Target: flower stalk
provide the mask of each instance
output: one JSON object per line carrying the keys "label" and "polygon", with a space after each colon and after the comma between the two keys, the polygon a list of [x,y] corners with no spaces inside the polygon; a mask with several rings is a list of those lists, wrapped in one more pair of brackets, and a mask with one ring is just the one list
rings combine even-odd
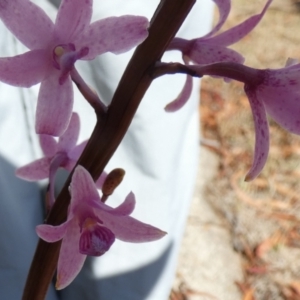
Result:
{"label": "flower stalk", "polygon": [[155,66],[152,72],[153,79],[167,74],[179,74],[177,73],[186,74],[195,77],[202,77],[206,75],[211,76],[225,77],[231,79],[242,82],[249,85],[254,86],[259,85],[264,79],[264,70],[255,69],[238,63],[230,62],[222,62],[205,65],[186,65],[178,63],[164,63],[159,62]]}

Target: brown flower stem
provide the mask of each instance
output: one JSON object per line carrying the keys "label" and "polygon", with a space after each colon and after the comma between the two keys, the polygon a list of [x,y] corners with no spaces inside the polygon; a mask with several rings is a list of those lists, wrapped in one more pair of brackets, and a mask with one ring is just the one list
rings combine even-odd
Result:
{"label": "brown flower stem", "polygon": [[238,63],[230,62],[221,62],[204,65],[186,65],[179,63],[167,63],[157,62],[152,71],[152,77],[155,78],[168,74],[176,74],[180,73],[189,75],[195,77],[202,77],[206,75],[224,77],[239,81],[252,86],[260,84],[264,78],[264,70],[255,69]]}
{"label": "brown flower stem", "polygon": [[[196,0],[162,0],[153,17],[149,30],[149,36],[136,50],[125,71],[106,114],[98,116],[98,120],[92,135],[83,153],[78,162],[88,170],[94,179],[98,178],[120,143],[127,130],[138,107],[146,91],[150,85],[153,79],[150,73],[156,62],[160,60],[169,43],[177,32]],[[22,300],[40,300],[44,299],[56,269],[60,246],[60,242],[49,244],[40,239],[37,247],[27,280]],[[68,191],[71,175],[70,175],[64,187],[58,197],[46,221],[47,224],[58,225],[65,221],[67,216],[67,209],[69,204],[70,198]]]}
{"label": "brown flower stem", "polygon": [[153,78],[153,79],[169,74],[167,75],[179,74],[177,73],[189,75],[195,77],[201,77],[205,75],[203,74],[202,74],[198,71],[191,69],[189,65],[187,65],[179,63],[171,63],[157,62],[153,69],[151,74]]}

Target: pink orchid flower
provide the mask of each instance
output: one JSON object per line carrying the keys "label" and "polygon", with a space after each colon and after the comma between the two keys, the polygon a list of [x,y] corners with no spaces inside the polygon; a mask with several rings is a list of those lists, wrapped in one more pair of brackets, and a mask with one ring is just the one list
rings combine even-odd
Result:
{"label": "pink orchid flower", "polygon": [[[181,38],[174,38],[167,50],[178,50],[182,52],[184,64],[188,64],[191,62],[199,65],[210,64],[220,62],[229,62],[244,63],[244,58],[239,53],[226,47],[233,44],[240,40],[250,32],[261,20],[272,1],[273,0],[268,0],[261,13],[253,16],[236,26],[217,35],[214,35],[224,24],[230,12],[231,0],[213,0],[218,7],[220,16],[219,21],[213,29],[206,35],[200,38],[190,40],[186,40]],[[193,83],[191,76],[187,75],[183,89],[176,99],[170,102],[164,109],[168,112],[173,112],[178,110],[183,107],[191,95]]]}
{"label": "pink orchid flower", "polygon": [[137,243],[154,241],[163,237],[165,233],[157,228],[139,221],[129,216],[135,208],[135,198],[132,192],[128,195],[123,203],[116,208],[112,208],[101,202],[96,187],[90,174],[81,166],[77,166],[74,172],[70,186],[71,200],[67,220],[66,222],[58,226],[42,225],[37,226],[36,230],[39,237],[50,243],[55,242],[62,239],[62,242],[58,261],[56,289],[63,289],[73,281],[81,269],[85,260],[87,255],[98,256],[103,255],[111,246],[114,242],[116,238],[126,242]]}
{"label": "pink orchid flower", "polygon": [[73,90],[70,75],[74,69],[74,64],[78,59],[91,60],[97,56],[106,52],[111,52],[117,54],[127,51],[144,40],[147,35],[148,22],[146,18],[137,16],[130,16],[112,17],[97,21],[90,24],[92,13],[93,0],[62,0],[54,24],[43,10],[28,0],[0,0],[0,17],[8,29],[31,51],[12,57],[0,58],[0,80],[11,85],[22,87],[29,87],[41,82],[37,105],[36,120],[36,133],[59,136],[65,131],[71,118],[73,103]]}
{"label": "pink orchid flower", "polygon": [[[54,137],[47,135],[39,135],[41,147],[44,153],[45,157],[32,162],[16,170],[16,175],[20,178],[30,181],[35,181],[49,178],[50,186],[50,206],[54,203],[54,183],[55,175],[59,167],[65,168],[66,170],[70,171],[74,168],[76,163],[87,143],[87,141],[85,141],[76,146],[80,129],[80,121],[77,113],[73,113],[68,127],[62,136],[56,141]],[[106,176],[105,171],[99,178],[97,182],[97,187],[101,188]]]}
{"label": "pink orchid flower", "polygon": [[300,64],[293,64],[291,65],[287,65],[285,68],[274,70],[269,69],[260,71],[260,75],[262,79],[258,85],[245,84],[245,91],[249,100],[253,114],[256,134],[254,158],[252,166],[246,176],[246,181],[253,180],[262,170],[267,160],[269,149],[269,130],[266,112],[281,126],[290,132],[296,134],[300,135]]}
{"label": "pink orchid flower", "polygon": [[291,133],[300,135],[300,64],[294,59],[288,59],[286,66],[280,69],[265,69],[263,70],[251,68],[241,64],[230,62],[224,62],[207,65],[195,65],[189,66],[189,69],[200,76],[208,75],[213,76],[220,76],[236,80],[245,83],[244,88],[249,100],[254,120],[255,134],[255,145],[254,156],[251,168],[247,174],[245,180],[248,181],[252,180],[259,175],[265,165],[269,151],[269,127],[267,117],[267,113],[281,126]]}

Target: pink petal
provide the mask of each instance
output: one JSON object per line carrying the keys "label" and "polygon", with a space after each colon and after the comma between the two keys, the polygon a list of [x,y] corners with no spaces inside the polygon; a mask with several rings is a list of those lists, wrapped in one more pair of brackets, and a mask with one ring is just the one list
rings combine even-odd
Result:
{"label": "pink petal", "polygon": [[238,25],[218,35],[213,38],[213,43],[217,45],[228,46],[234,44],[248,34],[260,21],[263,17],[265,13],[272,1],[273,0],[268,0],[266,4],[261,13],[253,16],[249,18],[245,21]]}
{"label": "pink petal", "polygon": [[105,211],[99,210],[94,210],[100,220],[103,221],[103,225],[111,230],[115,234],[116,238],[126,242],[139,243],[152,241],[157,240],[163,237],[167,233],[157,228],[145,223],[143,223],[131,217],[127,216],[117,216]]}
{"label": "pink petal", "polygon": [[68,152],[68,154],[69,158],[70,158],[77,161],[80,156],[82,153],[88,141],[86,141],[88,140],[84,141],[78,145]]}
{"label": "pink petal", "polygon": [[85,170],[82,166],[78,165],[75,170],[72,177],[71,186],[70,184],[71,192],[71,205],[74,206],[83,202],[92,202],[99,201],[100,203],[100,197],[94,182],[91,176],[86,169]]}
{"label": "pink petal", "polygon": [[218,31],[219,31],[225,22],[229,14],[231,7],[231,0],[213,0],[218,7],[219,11],[219,20],[215,27],[206,35],[202,37],[204,38],[205,37],[209,37],[213,35]]}
{"label": "pink petal", "polygon": [[183,88],[179,95],[173,101],[166,105],[165,110],[167,112],[173,112],[177,111],[183,107],[187,102],[191,95],[193,84],[193,79],[191,76],[187,75],[186,78],[186,80]]}
{"label": "pink petal", "polygon": [[93,0],[62,0],[59,8],[55,23],[55,30],[56,34],[61,40],[65,41],[69,40],[72,41],[72,37],[79,35],[86,30],[90,23],[92,14],[92,10]]}
{"label": "pink petal", "polygon": [[43,134],[39,136],[39,139],[41,147],[45,156],[49,157],[53,157],[57,151],[57,142],[52,136],[48,135],[43,135]]}
{"label": "pink petal", "polygon": [[30,51],[23,54],[12,57],[0,58],[0,79],[1,81],[14,86],[25,87],[30,87],[42,81],[45,77],[48,71],[50,61],[49,54],[46,50],[40,49]]}
{"label": "pink petal", "polygon": [[59,255],[57,271],[57,276],[56,289],[60,290],[67,286],[73,281],[80,271],[83,265],[86,258],[86,255],[81,254],[79,251],[80,229],[76,219],[74,217],[69,224],[64,237],[62,243]]}
{"label": "pink petal", "polygon": [[60,166],[63,168],[69,171],[70,172],[72,171],[76,164],[77,160],[74,160],[69,158]]}
{"label": "pink petal", "polygon": [[288,131],[296,134],[300,134],[300,94],[299,90],[300,84],[300,64],[277,70],[272,70],[266,71],[268,76],[264,84],[257,89],[257,97],[263,100],[267,113],[279,124]]}
{"label": "pink petal", "polygon": [[67,152],[73,148],[74,148],[77,142],[79,134],[80,128],[80,121],[79,117],[77,113],[72,113],[71,119],[67,129],[59,139],[58,146],[58,151],[63,151]]}
{"label": "pink petal", "polygon": [[121,216],[125,216],[130,215],[133,211],[135,207],[135,204],[136,202],[134,193],[130,192],[127,196],[123,203],[111,211],[112,214]]}
{"label": "pink petal", "polygon": [[45,241],[50,243],[58,241],[62,239],[66,233],[67,229],[69,225],[72,220],[71,219],[67,221],[58,226],[54,226],[46,224],[44,224],[36,226],[36,231],[38,236]]}
{"label": "pink petal", "polygon": [[73,91],[71,79],[68,77],[64,84],[60,85],[58,81],[59,81],[60,72],[53,68],[53,69],[47,78],[41,84],[38,99],[36,117],[36,132],[39,134],[46,134],[55,136],[59,136],[63,134],[67,127],[69,123],[71,117],[73,105]]}
{"label": "pink petal", "polygon": [[251,167],[246,176],[245,181],[250,181],[257,177],[262,170],[266,162],[268,156],[269,150],[269,130],[267,118],[264,106],[262,102],[258,98],[255,89],[251,88],[252,87],[245,86],[245,91],[248,97],[252,111],[254,120],[255,132],[255,143],[254,158]]}
{"label": "pink petal", "polygon": [[85,47],[89,47],[89,53],[81,59],[85,60],[89,60],[93,59],[97,56],[106,52],[111,52],[117,54],[125,52],[141,43],[148,35],[147,26],[148,28],[148,20],[143,17],[126,15],[128,16],[115,17],[111,17],[97,21],[91,24],[87,31],[83,35],[78,37],[75,43],[77,49]]}
{"label": "pink petal", "polygon": [[205,42],[200,39],[196,40],[189,54],[189,58],[194,62],[198,64],[209,64],[219,62],[223,62],[227,61],[240,63],[244,63],[244,58],[237,52],[231,49],[221,46],[215,45],[213,41],[215,37],[205,41]]}
{"label": "pink petal", "polygon": [[30,1],[24,0],[0,0],[0,18],[11,32],[26,46],[30,49],[35,49],[44,48],[48,45],[52,38],[52,34],[54,27],[53,23],[44,11],[39,7]]}
{"label": "pink petal", "polygon": [[17,169],[16,172],[16,176],[23,179],[30,181],[35,181],[44,179],[49,177],[49,170],[50,166],[51,158],[45,157],[47,158],[42,158],[35,161]]}

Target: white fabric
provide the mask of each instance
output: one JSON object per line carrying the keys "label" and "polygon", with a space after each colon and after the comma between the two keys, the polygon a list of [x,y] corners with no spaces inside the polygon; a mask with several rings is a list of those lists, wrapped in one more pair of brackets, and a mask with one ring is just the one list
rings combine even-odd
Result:
{"label": "white fabric", "polygon": [[[142,221],[158,227],[168,232],[167,236],[156,242],[141,244],[130,244],[117,241],[108,253],[99,258],[89,260],[78,279],[58,295],[52,285],[47,300],[92,300],[96,299],[167,300],[175,272],[177,255],[195,182],[198,153],[198,123],[199,81],[195,81],[193,94],[187,105],[177,113],[165,113],[164,106],[178,95],[185,79],[184,75],[172,75],[157,79],[149,89],[123,141],[106,169],[108,171],[115,167],[120,167],[126,170],[125,179],[108,204],[114,206],[121,202],[131,190],[136,194],[137,204],[133,216]],[[37,241],[34,226],[43,222],[42,198],[39,185],[19,180],[14,177],[14,169],[39,157],[41,153],[34,130],[34,111],[39,86],[28,89],[10,87],[1,83],[0,88],[0,233],[1,240],[0,253],[0,299],[7,300],[20,299],[27,274]],[[132,52],[121,55],[105,54],[90,63],[80,62],[76,65],[83,78],[98,91],[104,101],[109,102]],[[94,0],[94,20],[112,15],[133,14],[151,17],[159,1],[155,0]],[[189,38],[198,37],[207,32],[211,24],[212,0],[197,1],[192,12],[180,30],[179,36]],[[88,138],[95,122],[93,111],[77,91],[74,109],[80,114],[82,126],[81,140]],[[25,48],[0,24],[0,57],[24,53]],[[34,0],[37,4],[47,8],[47,13],[54,17],[55,9],[43,0]],[[180,53],[171,52],[164,56],[164,61],[173,61],[180,60]]]}

